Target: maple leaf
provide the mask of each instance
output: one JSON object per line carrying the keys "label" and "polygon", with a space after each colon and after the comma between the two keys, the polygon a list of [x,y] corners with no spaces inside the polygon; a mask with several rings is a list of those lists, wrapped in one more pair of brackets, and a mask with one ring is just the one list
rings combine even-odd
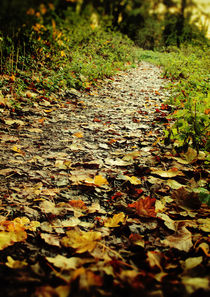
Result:
{"label": "maple leaf", "polygon": [[27,234],[24,226],[15,221],[4,221],[0,223],[0,232],[0,250],[2,250],[7,247],[14,244],[14,243],[23,241],[27,238]]}
{"label": "maple leaf", "polygon": [[79,230],[69,230],[71,231],[67,231],[66,234],[67,236],[62,238],[61,243],[66,247],[71,247],[75,249],[76,249],[77,253],[79,253],[90,252],[94,250],[97,244],[97,243],[101,238],[101,233],[99,232],[89,231],[87,232]]}
{"label": "maple leaf", "polygon": [[109,218],[105,221],[104,226],[107,227],[118,227],[120,226],[119,223],[124,223],[125,221],[125,215],[122,211],[121,213],[116,214],[111,218]]}
{"label": "maple leaf", "polygon": [[156,217],[155,206],[156,199],[155,198],[145,197],[146,198],[141,198],[135,202],[131,204],[128,204],[128,207],[135,208],[137,213],[139,216],[152,217]]}

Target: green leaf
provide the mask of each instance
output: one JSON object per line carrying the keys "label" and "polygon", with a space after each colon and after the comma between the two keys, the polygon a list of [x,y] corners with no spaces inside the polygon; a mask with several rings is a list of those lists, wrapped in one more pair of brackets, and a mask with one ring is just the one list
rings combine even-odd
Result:
{"label": "green leaf", "polygon": [[199,192],[198,191],[199,198],[201,202],[207,204],[209,207],[210,205],[210,196],[209,191],[204,188],[198,188]]}

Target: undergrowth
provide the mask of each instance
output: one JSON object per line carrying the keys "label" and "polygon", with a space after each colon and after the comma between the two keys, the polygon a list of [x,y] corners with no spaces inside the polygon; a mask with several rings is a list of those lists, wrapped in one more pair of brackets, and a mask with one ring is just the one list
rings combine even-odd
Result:
{"label": "undergrowth", "polygon": [[62,97],[70,88],[83,89],[87,89],[99,79],[111,76],[119,70],[127,67],[135,61],[134,44],[130,39],[117,32],[116,33],[108,31],[105,27],[97,25],[93,25],[90,20],[68,11],[65,18],[60,18],[56,15],[50,15],[54,12],[49,10],[49,20],[45,11],[43,16],[41,9],[38,13],[33,11],[29,12],[36,15],[36,21],[30,32],[25,32],[24,42],[19,42],[21,32],[15,32],[13,37],[11,38],[0,33],[0,73],[1,71],[0,82],[1,89],[0,98],[0,104],[15,108],[21,108],[24,95],[27,90],[40,93],[45,96],[51,96],[51,94],[56,93]]}
{"label": "undergrowth", "polygon": [[209,118],[210,109],[209,80],[210,58],[210,54],[208,45],[198,46],[200,45],[185,44],[180,49],[176,47],[168,47],[166,50],[157,52],[153,51],[145,51],[141,50],[138,52],[139,58],[160,65],[164,67],[164,76],[170,79],[171,83],[167,86],[171,89],[171,96],[169,102],[173,106],[173,111],[171,117],[176,120],[172,126],[165,132],[166,139],[166,143],[172,142],[177,151],[183,150],[187,150],[190,145],[198,151],[203,150],[209,151],[210,147],[210,141],[209,137],[210,133]]}

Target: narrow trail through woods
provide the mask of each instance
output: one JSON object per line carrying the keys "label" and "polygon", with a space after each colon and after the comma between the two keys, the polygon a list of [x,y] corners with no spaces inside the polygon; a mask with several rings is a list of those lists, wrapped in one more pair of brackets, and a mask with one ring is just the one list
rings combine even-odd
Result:
{"label": "narrow trail through woods", "polygon": [[21,110],[14,112],[7,109],[1,109],[0,136],[1,140],[0,189],[0,283],[1,289],[0,296],[17,297],[69,296],[73,297],[102,296],[187,297],[207,296],[208,292],[207,263],[209,255],[208,245],[209,219],[209,210],[205,204],[201,204],[196,193],[191,191],[191,187],[205,186],[208,174],[193,149],[182,158],[171,153],[173,149],[162,142],[163,131],[170,122],[168,118],[170,107],[165,103],[170,94],[165,87],[168,81],[162,78],[163,74],[159,67],[143,62],[139,66],[119,73],[113,77],[101,81],[99,86],[83,92],[72,90],[63,95],[63,101],[49,101],[47,97],[37,94],[33,102],[33,106],[25,105]]}
{"label": "narrow trail through woods", "polygon": [[[134,151],[142,151],[132,158],[141,158],[141,162],[149,165],[152,154],[157,151],[164,126],[160,125],[161,118],[166,116],[167,110],[161,110],[161,106],[167,98],[168,94],[164,88],[166,82],[163,78],[160,68],[142,61],[141,66],[120,73],[111,79],[106,79],[100,88],[91,89],[90,92],[71,94],[67,94],[63,105],[51,105],[47,100],[42,100],[34,107],[27,110],[25,114],[19,117],[24,123],[10,123],[15,137],[18,137],[18,147],[24,154],[14,154],[14,150],[9,151],[6,144],[3,155],[3,164],[8,166],[8,160],[11,165],[21,170],[25,178],[18,182],[24,185],[25,181],[33,184],[35,180],[45,182],[47,187],[64,186],[69,186],[69,173],[66,179],[62,168],[62,162],[67,162],[72,164],[70,181],[76,184],[82,182],[89,177],[100,173],[105,176],[110,170],[129,165],[134,160],[126,162],[122,160],[123,156]],[[82,167],[84,163],[94,163],[89,165]],[[88,172],[88,167],[93,169]],[[12,142],[11,148],[15,144]]]}

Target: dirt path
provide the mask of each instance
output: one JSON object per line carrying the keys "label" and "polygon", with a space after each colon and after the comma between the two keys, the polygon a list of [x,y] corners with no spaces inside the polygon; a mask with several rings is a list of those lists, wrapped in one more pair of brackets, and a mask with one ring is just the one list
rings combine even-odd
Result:
{"label": "dirt path", "polygon": [[[167,82],[162,77],[161,69],[143,61],[137,68],[130,69],[102,82],[100,88],[93,88],[84,93],[70,91],[62,102],[49,102],[46,97],[35,94],[36,102],[33,107],[26,107],[17,114],[1,109],[1,145],[0,184],[1,188],[0,213],[0,263],[0,282],[3,290],[0,296],[82,296],[149,296],[188,296],[199,291],[200,296],[205,296],[208,288],[208,281],[206,277],[207,257],[207,233],[210,227],[204,227],[208,210],[205,205],[200,205],[198,198],[185,190],[192,183],[205,182],[207,172],[201,166],[171,155],[171,150],[161,142],[163,130],[169,123],[167,117],[171,107],[164,103],[169,94],[164,86]],[[195,266],[186,268],[186,260],[193,257]],[[190,283],[194,277],[196,284]]]}

